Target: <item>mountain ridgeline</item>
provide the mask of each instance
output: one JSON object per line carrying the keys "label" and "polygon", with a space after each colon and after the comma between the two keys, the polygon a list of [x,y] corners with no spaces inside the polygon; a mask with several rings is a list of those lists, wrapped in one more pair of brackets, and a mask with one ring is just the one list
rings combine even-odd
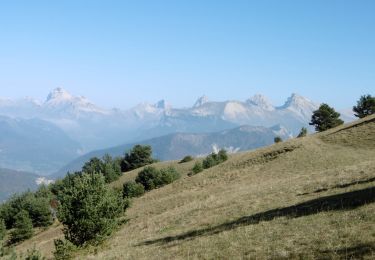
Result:
{"label": "mountain ridgeline", "polygon": [[[29,135],[34,135],[36,143],[29,143],[27,147],[37,147],[37,150],[27,151],[32,155],[27,162],[22,154],[13,153],[12,150],[23,146],[21,142],[14,142],[11,149],[6,143],[0,143],[0,166],[20,170],[31,171],[46,174],[55,172],[75,158],[82,154],[95,150],[122,144],[139,142],[174,133],[213,133],[235,128],[243,125],[260,126],[268,128],[278,125],[294,136],[296,136],[301,128],[307,126],[313,112],[320,105],[296,94],[291,95],[282,106],[274,106],[263,96],[257,95],[244,101],[225,101],[221,102],[209,101],[207,97],[199,98],[191,108],[174,108],[163,100],[153,104],[143,103],[127,110],[100,108],[85,98],[72,95],[62,88],[57,88],[50,93],[44,102],[28,98],[18,100],[0,99],[0,113],[3,117],[2,121],[17,120],[18,124],[7,124],[5,132],[19,134],[13,140],[17,139],[29,141]],[[347,121],[353,119],[342,113],[343,120]],[[50,162],[47,166],[42,158],[47,158]],[[25,125],[21,126],[21,122],[26,122],[32,126]],[[36,125],[40,125],[41,129],[36,129]],[[33,124],[32,120],[40,120]],[[235,144],[226,144],[228,146],[235,146]],[[58,151],[51,147],[59,147]]]}
{"label": "mountain ridgeline", "polygon": [[135,143],[122,145],[106,149],[94,151],[84,155],[76,159],[62,168],[56,173],[50,176],[53,178],[63,177],[68,172],[79,171],[87,160],[93,157],[103,157],[106,153],[114,157],[121,156],[127,151],[137,144],[146,145],[150,145],[153,149],[153,153],[154,157],[162,161],[171,160],[177,160],[182,158],[186,155],[201,156],[211,153],[213,151],[217,152],[220,148],[224,148],[230,153],[254,149],[272,144],[276,136],[280,136],[284,139],[290,138],[290,133],[284,128],[277,126],[272,128],[245,126],[213,133],[198,133],[194,134],[188,133],[176,133]]}

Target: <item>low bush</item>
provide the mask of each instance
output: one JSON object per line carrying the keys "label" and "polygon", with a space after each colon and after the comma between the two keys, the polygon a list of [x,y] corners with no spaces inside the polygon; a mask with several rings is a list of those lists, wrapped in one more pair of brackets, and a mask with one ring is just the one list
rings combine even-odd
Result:
{"label": "low bush", "polygon": [[228,156],[226,150],[222,149],[218,152],[218,157],[219,163],[226,161],[228,158]]}
{"label": "low bush", "polygon": [[213,153],[209,155],[203,160],[202,165],[204,169],[207,169],[212,167],[216,165],[217,165],[217,154]]}
{"label": "low bush", "polygon": [[212,153],[210,154],[203,160],[202,165],[204,169],[207,169],[219,164],[227,160],[228,158],[227,152],[223,149],[216,154],[217,153]]}
{"label": "low bush", "polygon": [[157,186],[160,187],[171,183],[180,178],[180,174],[179,173],[176,169],[172,167],[168,167],[160,170],[160,179],[158,184],[157,182]]}
{"label": "low bush", "polygon": [[139,172],[137,178],[136,176],[135,182],[138,183],[142,184],[144,187],[146,191],[151,190],[156,188],[156,181],[159,177],[160,173],[155,167],[146,167],[141,171]]}
{"label": "low bush", "polygon": [[75,245],[70,242],[71,241],[60,239],[55,239],[54,242],[55,247],[55,251],[53,253],[56,260],[65,260],[72,259],[74,251],[77,249]]}
{"label": "low bush", "polygon": [[146,167],[141,171],[140,171],[136,179],[136,183],[142,184],[147,191],[164,186],[165,185],[171,183],[180,177],[180,175],[176,170],[175,168],[171,167],[164,169],[159,170],[154,167]]}
{"label": "low bush", "polygon": [[192,175],[202,172],[204,168],[203,167],[201,162],[196,162],[193,167],[192,170],[192,174],[190,175]]}
{"label": "low bush", "polygon": [[191,170],[191,172],[189,175],[189,176],[194,175],[198,173],[204,171],[202,170],[207,169],[217,165],[227,160],[228,158],[228,156],[226,150],[222,149],[217,153],[212,153],[206,156],[207,157],[203,159],[202,163],[200,162],[196,162]]}
{"label": "low bush", "polygon": [[123,184],[123,197],[125,198],[129,198],[138,197],[144,194],[145,190],[144,186],[142,184],[134,182],[135,181],[130,181]]}
{"label": "low bush", "polygon": [[193,160],[193,157],[189,155],[187,156],[186,156],[178,163],[184,163],[189,162]]}
{"label": "low bush", "polygon": [[282,142],[282,138],[278,136],[277,135],[274,139],[274,143],[278,143]]}
{"label": "low bush", "polygon": [[26,255],[24,259],[27,260],[45,260],[46,258],[42,256],[41,252],[39,251],[34,247],[35,248],[31,249],[27,250],[27,251]]}

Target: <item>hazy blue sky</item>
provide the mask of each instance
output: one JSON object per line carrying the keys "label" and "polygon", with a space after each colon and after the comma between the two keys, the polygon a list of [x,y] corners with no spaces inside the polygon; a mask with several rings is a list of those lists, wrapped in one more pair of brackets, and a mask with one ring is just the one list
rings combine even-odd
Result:
{"label": "hazy blue sky", "polygon": [[352,106],[361,94],[375,94],[375,1],[346,0],[250,1],[231,0],[223,1],[216,0],[132,1],[79,1],[29,1],[5,0],[0,2],[0,97],[12,97],[31,96],[44,99],[51,89],[61,86],[77,95],[83,95],[102,106],[127,108],[143,101],[155,102],[163,97],[175,106],[190,106],[198,96],[204,94],[215,100],[239,99],[244,100],[256,93],[267,95],[275,104],[281,104],[293,91],[317,101],[327,102],[339,108]]}

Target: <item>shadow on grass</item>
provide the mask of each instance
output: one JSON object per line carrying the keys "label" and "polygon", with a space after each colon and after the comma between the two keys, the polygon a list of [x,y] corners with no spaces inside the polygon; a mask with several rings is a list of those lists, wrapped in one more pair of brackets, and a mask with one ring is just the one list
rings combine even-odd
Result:
{"label": "shadow on grass", "polygon": [[374,187],[343,193],[319,198],[287,207],[274,209],[248,216],[242,217],[238,219],[215,226],[191,231],[181,234],[157,239],[153,240],[149,240],[139,243],[138,246],[158,244],[166,244],[175,241],[193,239],[197,237],[212,235],[239,227],[248,225],[257,224],[262,221],[270,221],[279,217],[283,217],[296,218],[316,214],[320,212],[353,209],[366,204],[375,202],[375,187]]}
{"label": "shadow on grass", "polygon": [[375,177],[371,178],[362,180],[359,180],[348,183],[341,184],[329,187],[330,188],[323,188],[312,191],[314,192],[310,192],[299,194],[297,194],[297,196],[310,195],[308,194],[318,193],[322,192],[327,191],[330,189],[344,188],[355,185],[368,183],[373,182],[375,181]]}
{"label": "shadow on grass", "polygon": [[339,259],[363,259],[364,256],[373,255],[375,256],[375,245],[371,244],[360,244],[353,247],[342,248],[335,250],[328,250],[320,251],[319,253],[321,254],[319,258],[322,259],[331,259],[334,257],[339,257]]}

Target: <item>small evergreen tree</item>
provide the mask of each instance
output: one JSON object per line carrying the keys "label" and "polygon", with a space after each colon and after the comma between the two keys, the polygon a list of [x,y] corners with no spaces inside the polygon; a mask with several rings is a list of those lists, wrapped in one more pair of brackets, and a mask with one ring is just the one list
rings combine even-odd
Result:
{"label": "small evergreen tree", "polygon": [[225,161],[229,158],[228,157],[227,153],[225,149],[222,149],[218,152],[217,157],[220,163]]}
{"label": "small evergreen tree", "polygon": [[307,128],[303,127],[302,127],[297,137],[298,138],[305,137],[307,134]]}
{"label": "small evergreen tree", "polygon": [[189,155],[186,156],[182,159],[181,160],[179,163],[184,163],[189,162],[193,160],[193,157]]}
{"label": "small evergreen tree", "polygon": [[132,170],[152,163],[155,161],[152,157],[152,150],[151,146],[147,145],[135,145],[129,152],[125,154],[125,156],[121,162],[121,170],[124,172]]}
{"label": "small evergreen tree", "polygon": [[50,200],[42,197],[31,197],[25,203],[24,209],[27,210],[32,221],[34,227],[46,227],[52,224],[53,222],[52,218],[51,209],[49,203]]}
{"label": "small evergreen tree", "polygon": [[203,167],[201,162],[196,162],[193,167],[192,169],[192,173],[195,174],[196,174],[203,171]]}
{"label": "small evergreen tree", "polygon": [[179,173],[176,169],[172,167],[168,167],[160,170],[160,177],[158,178],[158,182],[156,182],[156,186],[159,187],[169,184],[180,178],[180,174]]}
{"label": "small evergreen tree", "polygon": [[11,242],[14,243],[22,241],[32,237],[33,233],[33,230],[32,221],[29,216],[28,212],[25,210],[21,210],[15,217],[15,221],[14,228],[11,233]]}
{"label": "small evergreen tree", "polygon": [[328,105],[323,103],[319,108],[319,109],[313,112],[312,118],[310,123],[308,124],[315,126],[315,130],[321,132],[340,125],[344,123],[340,118],[340,114],[333,109],[333,108]]}
{"label": "small evergreen tree", "polygon": [[111,233],[114,228],[117,224],[116,218],[122,213],[124,208],[123,201],[121,194],[109,188],[105,183],[104,177],[100,174],[95,173],[89,174],[84,173],[72,179],[64,188],[63,192],[59,192],[58,199],[60,203],[58,210],[58,218],[64,226],[64,234],[66,239],[77,245],[82,245],[87,242],[95,240],[100,240]]}
{"label": "small evergreen tree", "polygon": [[125,198],[129,198],[138,197],[144,194],[145,190],[143,185],[139,183],[137,183],[133,181],[129,181],[129,182],[124,183],[123,188],[123,197]]}
{"label": "small evergreen tree", "polygon": [[274,139],[274,143],[278,143],[282,142],[282,138],[278,136],[277,135]]}
{"label": "small evergreen tree", "polygon": [[373,97],[370,95],[364,95],[360,97],[360,98],[357,102],[357,106],[355,106],[354,105],[353,110],[355,113],[354,115],[357,117],[362,118],[375,113],[375,97]]}
{"label": "small evergreen tree", "polygon": [[203,160],[202,165],[204,169],[207,169],[212,167],[216,165],[217,163],[217,155],[214,153],[213,153],[209,155]]}
{"label": "small evergreen tree", "polygon": [[135,181],[138,183],[142,184],[147,191],[157,188],[158,188],[171,183],[176,180],[180,177],[180,175],[176,170],[175,168],[171,167],[159,170],[153,167],[146,167],[141,171],[140,171]]}
{"label": "small evergreen tree", "polygon": [[146,191],[151,190],[156,188],[156,184],[157,180],[160,176],[160,172],[154,167],[146,167],[141,171],[139,172],[135,180],[135,182],[142,184],[144,187]]}
{"label": "small evergreen tree", "polygon": [[95,157],[93,157],[87,162],[86,162],[82,168],[82,172],[89,173],[98,173],[103,174],[105,169],[105,165],[104,164],[99,158]]}
{"label": "small evergreen tree", "polygon": [[73,254],[76,249],[77,249],[75,245],[70,242],[71,241],[60,239],[55,239],[54,242],[55,250],[53,253],[56,260],[68,260],[73,258]]}

